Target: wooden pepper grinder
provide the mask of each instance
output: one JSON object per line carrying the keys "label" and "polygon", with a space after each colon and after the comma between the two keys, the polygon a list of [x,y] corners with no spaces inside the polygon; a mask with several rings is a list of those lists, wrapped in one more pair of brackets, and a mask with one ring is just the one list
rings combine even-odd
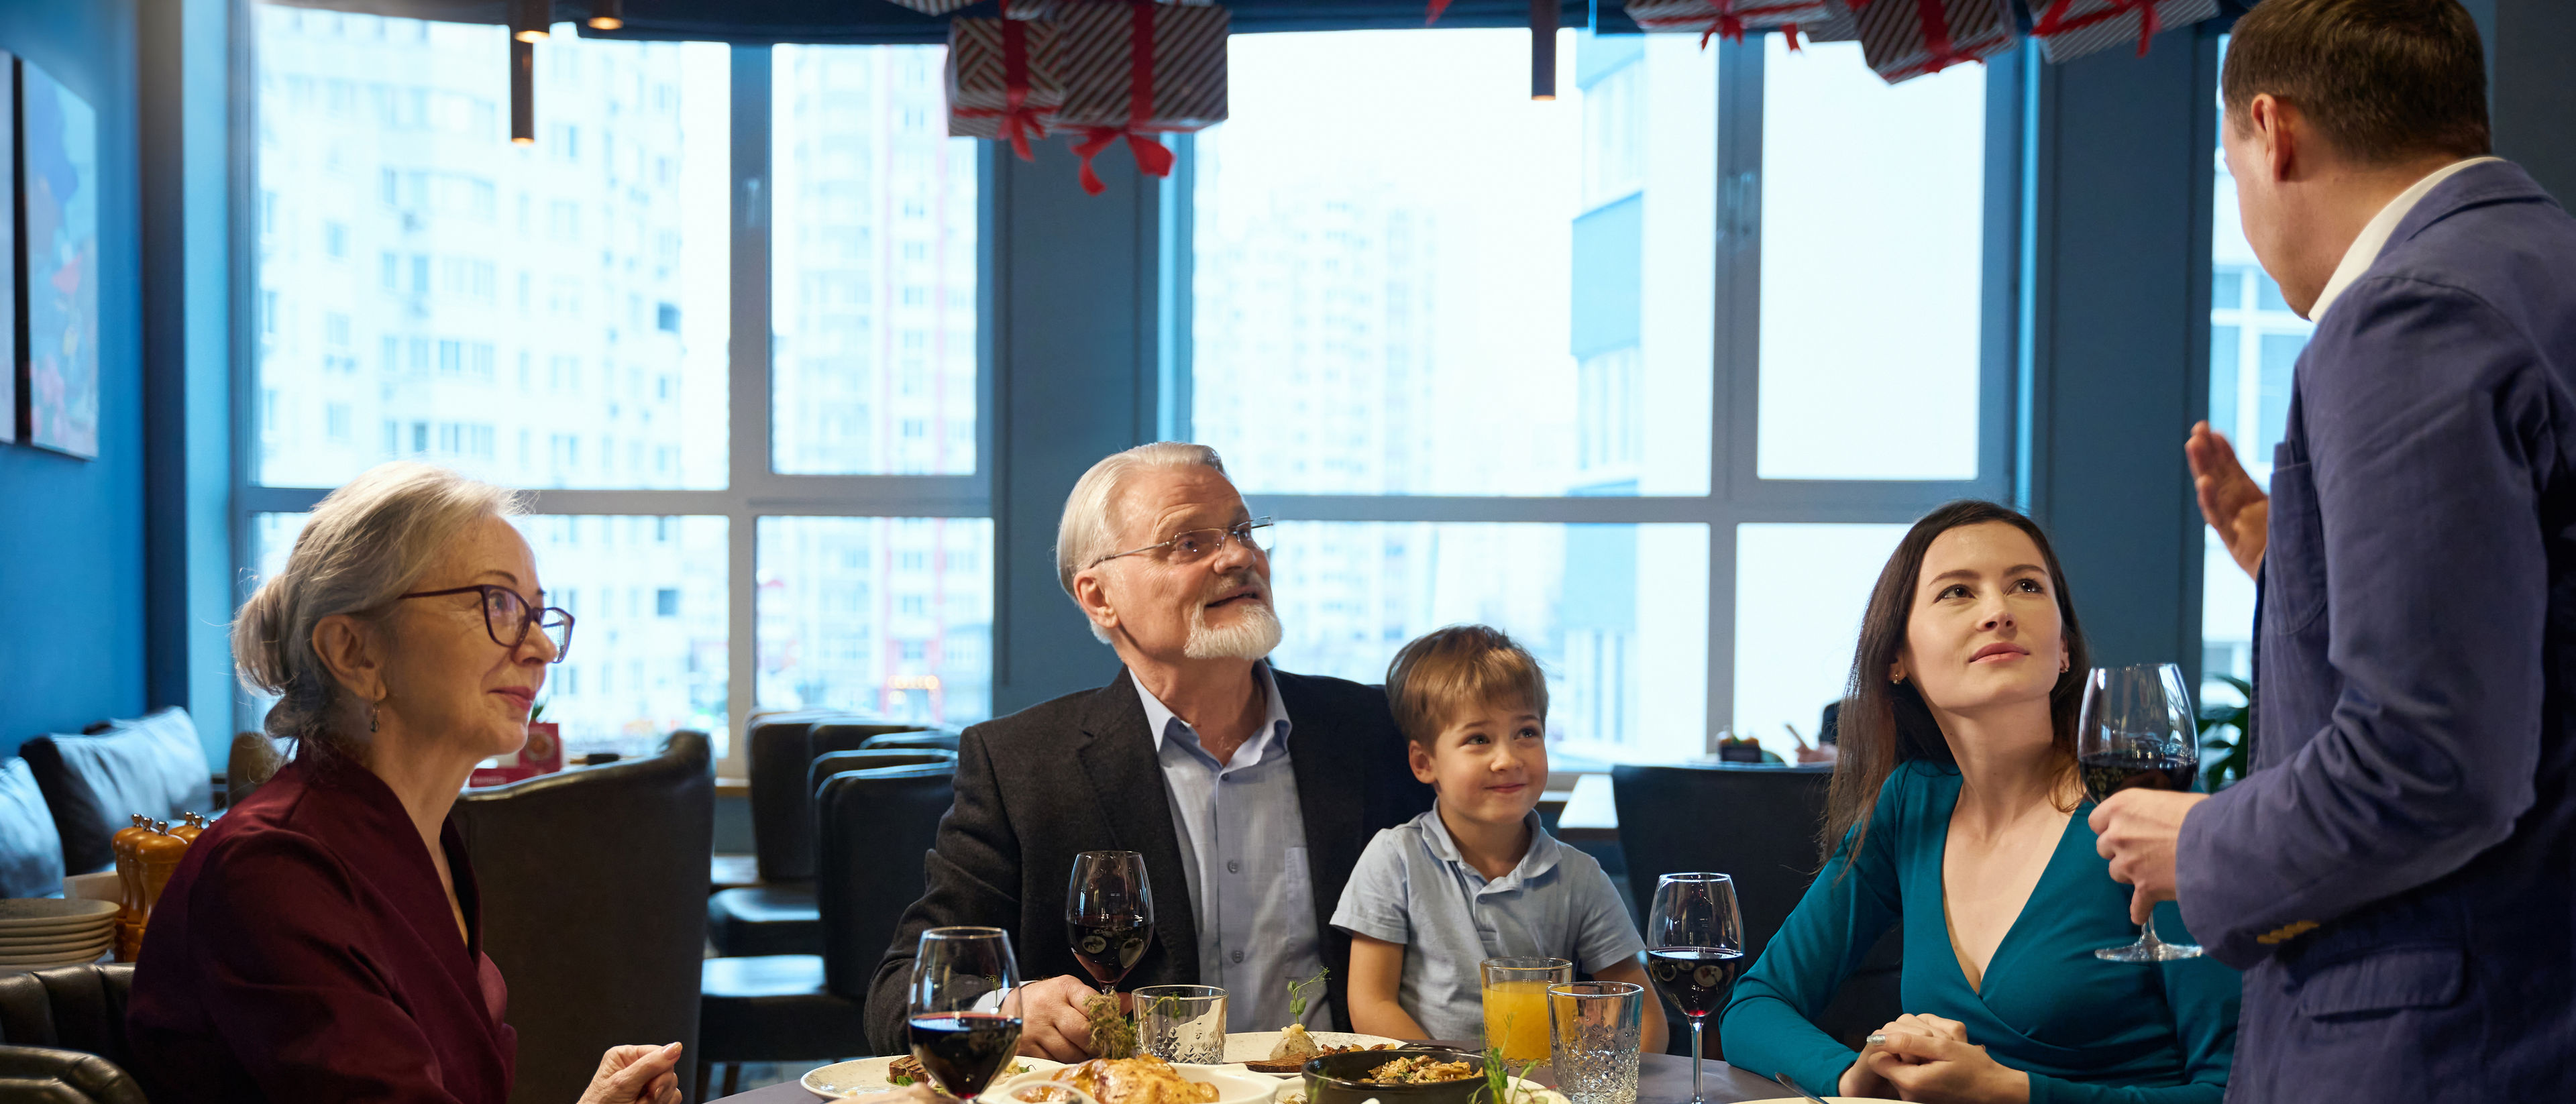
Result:
{"label": "wooden pepper grinder", "polygon": [[183,812],[183,823],[170,829],[170,834],[179,837],[191,845],[206,828],[202,814],[194,812]]}
{"label": "wooden pepper grinder", "polygon": [[168,824],[164,821],[154,821],[152,834],[143,837],[136,843],[141,875],[143,924],[138,926],[136,944],[138,949],[159,896],[189,847],[188,841],[170,833]]}
{"label": "wooden pepper grinder", "polygon": [[136,848],[141,839],[152,834],[143,814],[132,814],[132,826],[117,830],[111,837],[111,848],[120,884],[120,909],[115,925],[117,959],[121,962],[133,961],[134,952],[139,946],[143,914],[143,901],[140,858]]}

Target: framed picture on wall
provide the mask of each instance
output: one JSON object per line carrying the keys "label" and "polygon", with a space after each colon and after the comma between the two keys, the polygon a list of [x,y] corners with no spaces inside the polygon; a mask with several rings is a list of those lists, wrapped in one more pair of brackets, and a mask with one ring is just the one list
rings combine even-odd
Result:
{"label": "framed picture on wall", "polygon": [[16,298],[19,429],[24,442],[84,458],[96,458],[99,450],[98,192],[97,119],[94,109],[37,66],[20,58],[17,64]]}

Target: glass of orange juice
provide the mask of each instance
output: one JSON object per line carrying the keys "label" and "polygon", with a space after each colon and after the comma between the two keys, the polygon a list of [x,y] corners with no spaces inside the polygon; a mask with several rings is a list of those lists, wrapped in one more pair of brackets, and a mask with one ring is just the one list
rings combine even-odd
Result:
{"label": "glass of orange juice", "polygon": [[1573,963],[1563,958],[1507,957],[1484,960],[1480,965],[1485,1044],[1489,1049],[1499,1047],[1506,1063],[1544,1063],[1550,1059],[1550,1024],[1546,993],[1548,985],[1572,982]]}

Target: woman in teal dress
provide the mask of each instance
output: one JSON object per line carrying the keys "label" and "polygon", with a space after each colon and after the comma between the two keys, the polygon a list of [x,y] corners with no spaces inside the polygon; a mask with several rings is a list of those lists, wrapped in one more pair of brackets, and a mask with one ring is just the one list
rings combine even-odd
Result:
{"label": "woman in teal dress", "polygon": [[[2206,956],[2153,965],[2101,961],[2091,952],[2134,940],[2126,887],[2112,881],[2096,847],[2075,765],[2072,737],[2089,660],[2058,563],[2039,527],[2017,512],[1987,502],[1956,502],[1925,517],[1904,538],[1876,584],[1862,626],[1823,838],[1833,849],[1807,894],[1736,987],[1720,1027],[1727,1061],[1764,1077],[1784,1072],[1811,1092],[1924,1101],[2048,1101],[2219,1104],[2232,1060],[2239,989],[2238,973]],[[1840,984],[1891,925],[1903,925],[1902,1003],[1907,1012],[1856,1053],[1813,1025]],[[2158,906],[2160,933],[2188,939],[2175,908]]]}

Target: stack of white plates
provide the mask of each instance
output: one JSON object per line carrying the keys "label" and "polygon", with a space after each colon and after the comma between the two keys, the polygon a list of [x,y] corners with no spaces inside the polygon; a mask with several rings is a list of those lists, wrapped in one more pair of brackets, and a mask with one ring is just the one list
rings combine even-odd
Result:
{"label": "stack of white plates", "polygon": [[16,971],[93,962],[113,949],[118,903],[84,899],[0,899],[0,971]]}

